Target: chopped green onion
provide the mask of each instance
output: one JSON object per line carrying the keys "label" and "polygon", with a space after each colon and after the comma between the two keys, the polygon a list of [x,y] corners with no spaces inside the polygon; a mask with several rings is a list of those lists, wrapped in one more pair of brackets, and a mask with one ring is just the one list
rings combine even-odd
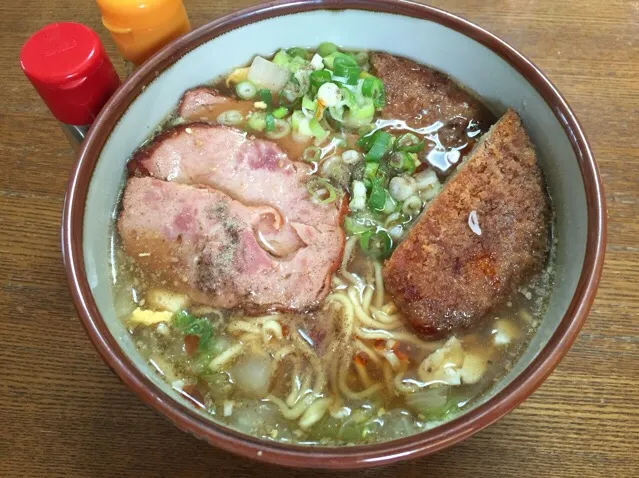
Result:
{"label": "chopped green onion", "polygon": [[294,130],[298,130],[299,128],[300,123],[302,119],[306,118],[302,111],[298,110],[295,110],[291,116],[291,125]]}
{"label": "chopped green onion", "polygon": [[289,134],[291,130],[291,126],[286,120],[280,119],[274,119],[274,130],[266,132],[266,137],[273,140],[281,139]]}
{"label": "chopped green onion", "polygon": [[394,169],[408,173],[408,175],[412,175],[416,169],[414,160],[409,153],[402,151],[397,151],[392,153],[390,157],[388,162],[390,167]]}
{"label": "chopped green onion", "polygon": [[363,80],[362,87],[362,93],[364,96],[372,99],[377,110],[381,110],[386,104],[386,95],[384,85],[382,81],[378,78],[373,76],[368,76]]}
{"label": "chopped green onion", "polygon": [[311,196],[311,198],[314,202],[322,204],[328,204],[334,202],[337,198],[337,190],[325,179],[315,177],[307,182],[307,188]]}
{"label": "chopped green onion", "polygon": [[385,155],[389,153],[393,145],[393,137],[387,131],[378,130],[373,136],[372,144],[370,144],[370,148],[366,156],[366,162],[380,162]]}
{"label": "chopped green onion", "polygon": [[316,111],[317,105],[317,104],[315,100],[313,100],[307,96],[304,96],[302,100],[302,108],[303,108],[312,112]]}
{"label": "chopped green onion", "polygon": [[287,68],[291,61],[291,57],[287,52],[283,50],[279,50],[274,57],[272,61],[279,66],[280,66]]}
{"label": "chopped green onion", "polygon": [[339,105],[337,106],[329,107],[329,112],[332,118],[341,123],[342,122],[344,121],[344,107],[343,105]]}
{"label": "chopped green onion", "polygon": [[375,233],[370,231],[360,235],[359,242],[361,248],[364,254],[376,259],[381,259],[385,258],[390,254],[392,247],[392,239],[386,231],[381,230]]}
{"label": "chopped green onion", "polygon": [[367,202],[368,207],[373,210],[379,212],[383,211],[385,207],[386,203],[387,192],[386,191],[379,181],[373,181],[370,195]]}
{"label": "chopped green onion", "polygon": [[345,229],[348,234],[352,234],[356,235],[365,233],[370,232],[374,229],[374,226],[370,224],[370,221],[367,221],[361,218],[355,218],[351,216],[346,216],[344,222]]}
{"label": "chopped green onion", "polygon": [[176,328],[182,332],[187,328],[194,322],[198,319],[187,312],[188,311],[183,310],[175,314],[174,324],[175,328]]}
{"label": "chopped green onion", "polygon": [[256,131],[263,131],[266,126],[266,114],[262,112],[254,112],[249,116],[247,124],[250,128]]}
{"label": "chopped green onion", "polygon": [[254,83],[249,80],[245,80],[240,82],[236,86],[236,93],[240,98],[245,100],[249,100],[255,97],[257,93],[257,88]]}
{"label": "chopped green onion", "polygon": [[313,146],[308,146],[303,152],[301,157],[302,161],[309,162],[316,162],[320,160],[321,151],[319,147]]}
{"label": "chopped green onion", "polygon": [[325,66],[333,71],[335,62],[339,57],[344,65],[358,66],[357,61],[350,55],[346,54],[336,51],[327,56],[323,58]]}
{"label": "chopped green onion", "polygon": [[375,110],[374,104],[371,99],[365,98],[362,102],[350,107],[349,115],[346,120],[348,127],[355,128],[371,123],[374,118]]}
{"label": "chopped green onion", "polygon": [[319,46],[317,51],[320,56],[325,57],[334,53],[338,51],[338,46],[331,42],[322,42]]}
{"label": "chopped green onion", "polygon": [[402,206],[392,198],[392,197],[387,191],[386,193],[386,197],[384,207],[382,212],[386,215],[389,215],[395,212],[395,210]]}
{"label": "chopped green onion", "polygon": [[332,78],[330,71],[326,70],[319,70],[313,71],[310,75],[310,79],[312,87],[319,89],[319,87],[325,83],[330,82]]}
{"label": "chopped green onion", "polygon": [[238,125],[243,122],[243,116],[240,111],[236,110],[228,110],[219,114],[216,120],[219,124],[230,126],[234,126]]}
{"label": "chopped green onion", "polygon": [[[288,66],[288,68],[292,73],[297,74],[304,72],[308,70],[309,75],[310,71],[314,71],[310,64],[311,63],[304,58],[299,56],[294,56]],[[299,81],[299,76],[298,79]]]}
{"label": "chopped green onion", "polygon": [[314,137],[320,140],[324,139],[329,133],[322,127],[318,119],[316,118],[312,118],[309,125],[312,133]]}
{"label": "chopped green onion", "polygon": [[350,108],[356,107],[357,103],[355,95],[348,88],[344,87],[340,88],[343,103]]}
{"label": "chopped green onion", "polygon": [[349,57],[348,60],[342,57],[339,57],[334,60],[334,71],[336,76],[342,78],[344,83],[350,85],[356,85],[359,79],[360,69],[356,62]]}
{"label": "chopped green onion", "polygon": [[366,152],[368,152],[368,151],[372,145],[375,136],[374,133],[366,132],[365,134],[361,135],[359,139],[356,141],[356,145],[360,148]]}
{"label": "chopped green onion", "polygon": [[267,133],[270,132],[274,132],[276,128],[274,115],[270,113],[267,113],[265,117],[265,130]]}
{"label": "chopped green onion", "polygon": [[366,185],[367,183],[367,187],[371,187],[377,175],[380,164],[371,162],[366,164],[364,171],[364,175],[363,178]]}
{"label": "chopped green onion", "polygon": [[268,109],[270,110],[273,106],[273,97],[271,91],[267,89],[259,89],[258,92],[262,101],[266,104]]}
{"label": "chopped green onion", "polygon": [[310,127],[310,119],[305,116],[302,114],[303,117],[300,119],[298,125],[296,129],[297,132],[304,137],[311,138],[313,137],[313,133]]}
{"label": "chopped green onion", "polygon": [[305,49],[298,47],[292,47],[294,48],[289,48],[287,51],[288,55],[289,55],[294,58],[297,57],[304,58],[302,59],[307,59],[308,57],[308,51]]}
{"label": "chopped green onion", "polygon": [[285,107],[281,106],[273,111],[273,115],[276,119],[280,119],[285,117],[288,113],[289,110]]}
{"label": "chopped green onion", "polygon": [[419,139],[415,134],[411,133],[405,133],[398,137],[396,143],[396,148],[400,151],[404,151],[410,153],[415,153],[420,151],[424,148],[425,142]]}

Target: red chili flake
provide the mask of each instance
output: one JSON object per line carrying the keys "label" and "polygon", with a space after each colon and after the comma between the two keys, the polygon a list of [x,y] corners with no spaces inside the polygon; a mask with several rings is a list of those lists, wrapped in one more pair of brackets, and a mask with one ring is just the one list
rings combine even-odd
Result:
{"label": "red chili flake", "polygon": [[196,354],[199,346],[199,341],[200,339],[198,335],[185,335],[184,339],[185,351],[188,357],[192,357]]}
{"label": "red chili flake", "polygon": [[290,332],[290,331],[289,327],[285,324],[282,325],[282,330],[283,336],[288,337]]}
{"label": "red chili flake", "polygon": [[358,364],[362,366],[365,366],[368,362],[368,358],[367,354],[361,351],[359,351],[354,357],[354,361]]}
{"label": "red chili flake", "polygon": [[374,348],[376,348],[378,350],[383,350],[385,349],[386,341],[383,339],[376,339],[374,342]]}
{"label": "red chili flake", "polygon": [[190,401],[195,405],[201,408],[205,408],[204,402],[205,402],[204,397],[196,385],[184,385],[182,390],[182,394]]}

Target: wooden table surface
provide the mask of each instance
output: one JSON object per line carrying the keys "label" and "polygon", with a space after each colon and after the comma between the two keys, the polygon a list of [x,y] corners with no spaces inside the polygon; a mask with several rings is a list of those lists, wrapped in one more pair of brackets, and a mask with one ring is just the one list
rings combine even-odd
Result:
{"label": "wooden table surface", "polygon": [[[64,136],[18,68],[19,48],[31,33],[48,22],[75,20],[97,29],[121,73],[123,65],[102,26],[95,2],[75,0],[5,0],[0,7],[0,476],[156,477],[253,476],[349,476],[332,472],[302,472],[254,463],[215,449],[183,433],[145,405],[104,365],[85,335],[70,300],[60,254],[59,226],[67,175],[75,159]],[[602,172],[609,208],[609,236],[606,265],[599,293],[584,330],[561,365],[534,395],[510,415],[456,447],[420,460],[361,473],[370,477],[483,476],[631,477],[639,475],[639,103],[639,1],[449,0],[431,2],[490,29],[532,59],[557,85],[577,113],[589,137]],[[186,0],[192,22],[197,26],[232,10],[259,2],[248,0]]]}

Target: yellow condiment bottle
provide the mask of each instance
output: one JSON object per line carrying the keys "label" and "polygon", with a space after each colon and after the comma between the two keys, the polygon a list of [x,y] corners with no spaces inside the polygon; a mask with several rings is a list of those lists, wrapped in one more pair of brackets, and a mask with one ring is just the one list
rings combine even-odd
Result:
{"label": "yellow condiment bottle", "polygon": [[109,31],[122,55],[128,60],[136,65],[140,64],[165,45],[190,31],[190,23],[182,0],[96,0],[102,15],[102,22]]}

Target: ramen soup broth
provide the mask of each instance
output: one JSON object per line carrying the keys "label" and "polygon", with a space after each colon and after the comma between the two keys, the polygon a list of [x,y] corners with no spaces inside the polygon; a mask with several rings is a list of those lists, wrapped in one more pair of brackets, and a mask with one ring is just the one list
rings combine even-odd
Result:
{"label": "ramen soup broth", "polygon": [[[138,265],[145,252],[131,258],[124,250],[116,226],[113,230],[112,250],[116,309],[129,330],[138,351],[176,391],[218,421],[243,432],[265,439],[309,445],[362,444],[396,439],[428,429],[462,412],[485,393],[517,361],[542,317],[552,279],[552,260],[474,326],[431,336],[419,335],[407,322],[384,287],[381,266],[434,199],[479,138],[490,126],[471,121],[464,128],[464,141],[451,144],[439,137],[439,127],[414,128],[407,122],[379,118],[383,100],[377,93],[363,95],[361,79],[370,78],[371,68],[366,51],[348,54],[355,64],[340,73],[357,73],[351,88],[365,105],[373,104],[373,115],[355,120],[356,107],[336,112],[331,95],[320,87],[335,77],[340,62],[325,68],[336,47],[323,43],[318,52],[295,49],[279,52],[272,61],[287,69],[295,61],[312,72],[326,71],[324,83],[313,82],[293,68],[284,90],[268,92],[247,81],[247,67],[212,84],[221,96],[231,100],[198,110],[196,121],[223,123],[245,131],[249,137],[267,138],[279,145],[292,160],[311,163],[312,175],[323,180],[308,191],[320,203],[338,199],[351,202],[345,217],[345,245],[340,267],[331,275],[328,295],[308,310],[245,312],[241,306],[227,309],[206,305],[184,291],[183,285]],[[360,138],[373,136],[378,131],[388,132],[396,149],[400,141],[414,147],[404,148],[399,159],[413,163],[408,166],[394,159],[381,181],[386,195],[381,204],[374,204],[370,167]],[[367,187],[364,207],[356,204],[355,180]],[[175,113],[159,130],[194,120]],[[408,194],[392,178],[415,178]],[[294,96],[303,81],[311,82],[303,98]],[[351,121],[336,121],[333,117],[349,115]],[[413,183],[429,183],[420,190]],[[311,125],[307,118],[321,118]]]}

